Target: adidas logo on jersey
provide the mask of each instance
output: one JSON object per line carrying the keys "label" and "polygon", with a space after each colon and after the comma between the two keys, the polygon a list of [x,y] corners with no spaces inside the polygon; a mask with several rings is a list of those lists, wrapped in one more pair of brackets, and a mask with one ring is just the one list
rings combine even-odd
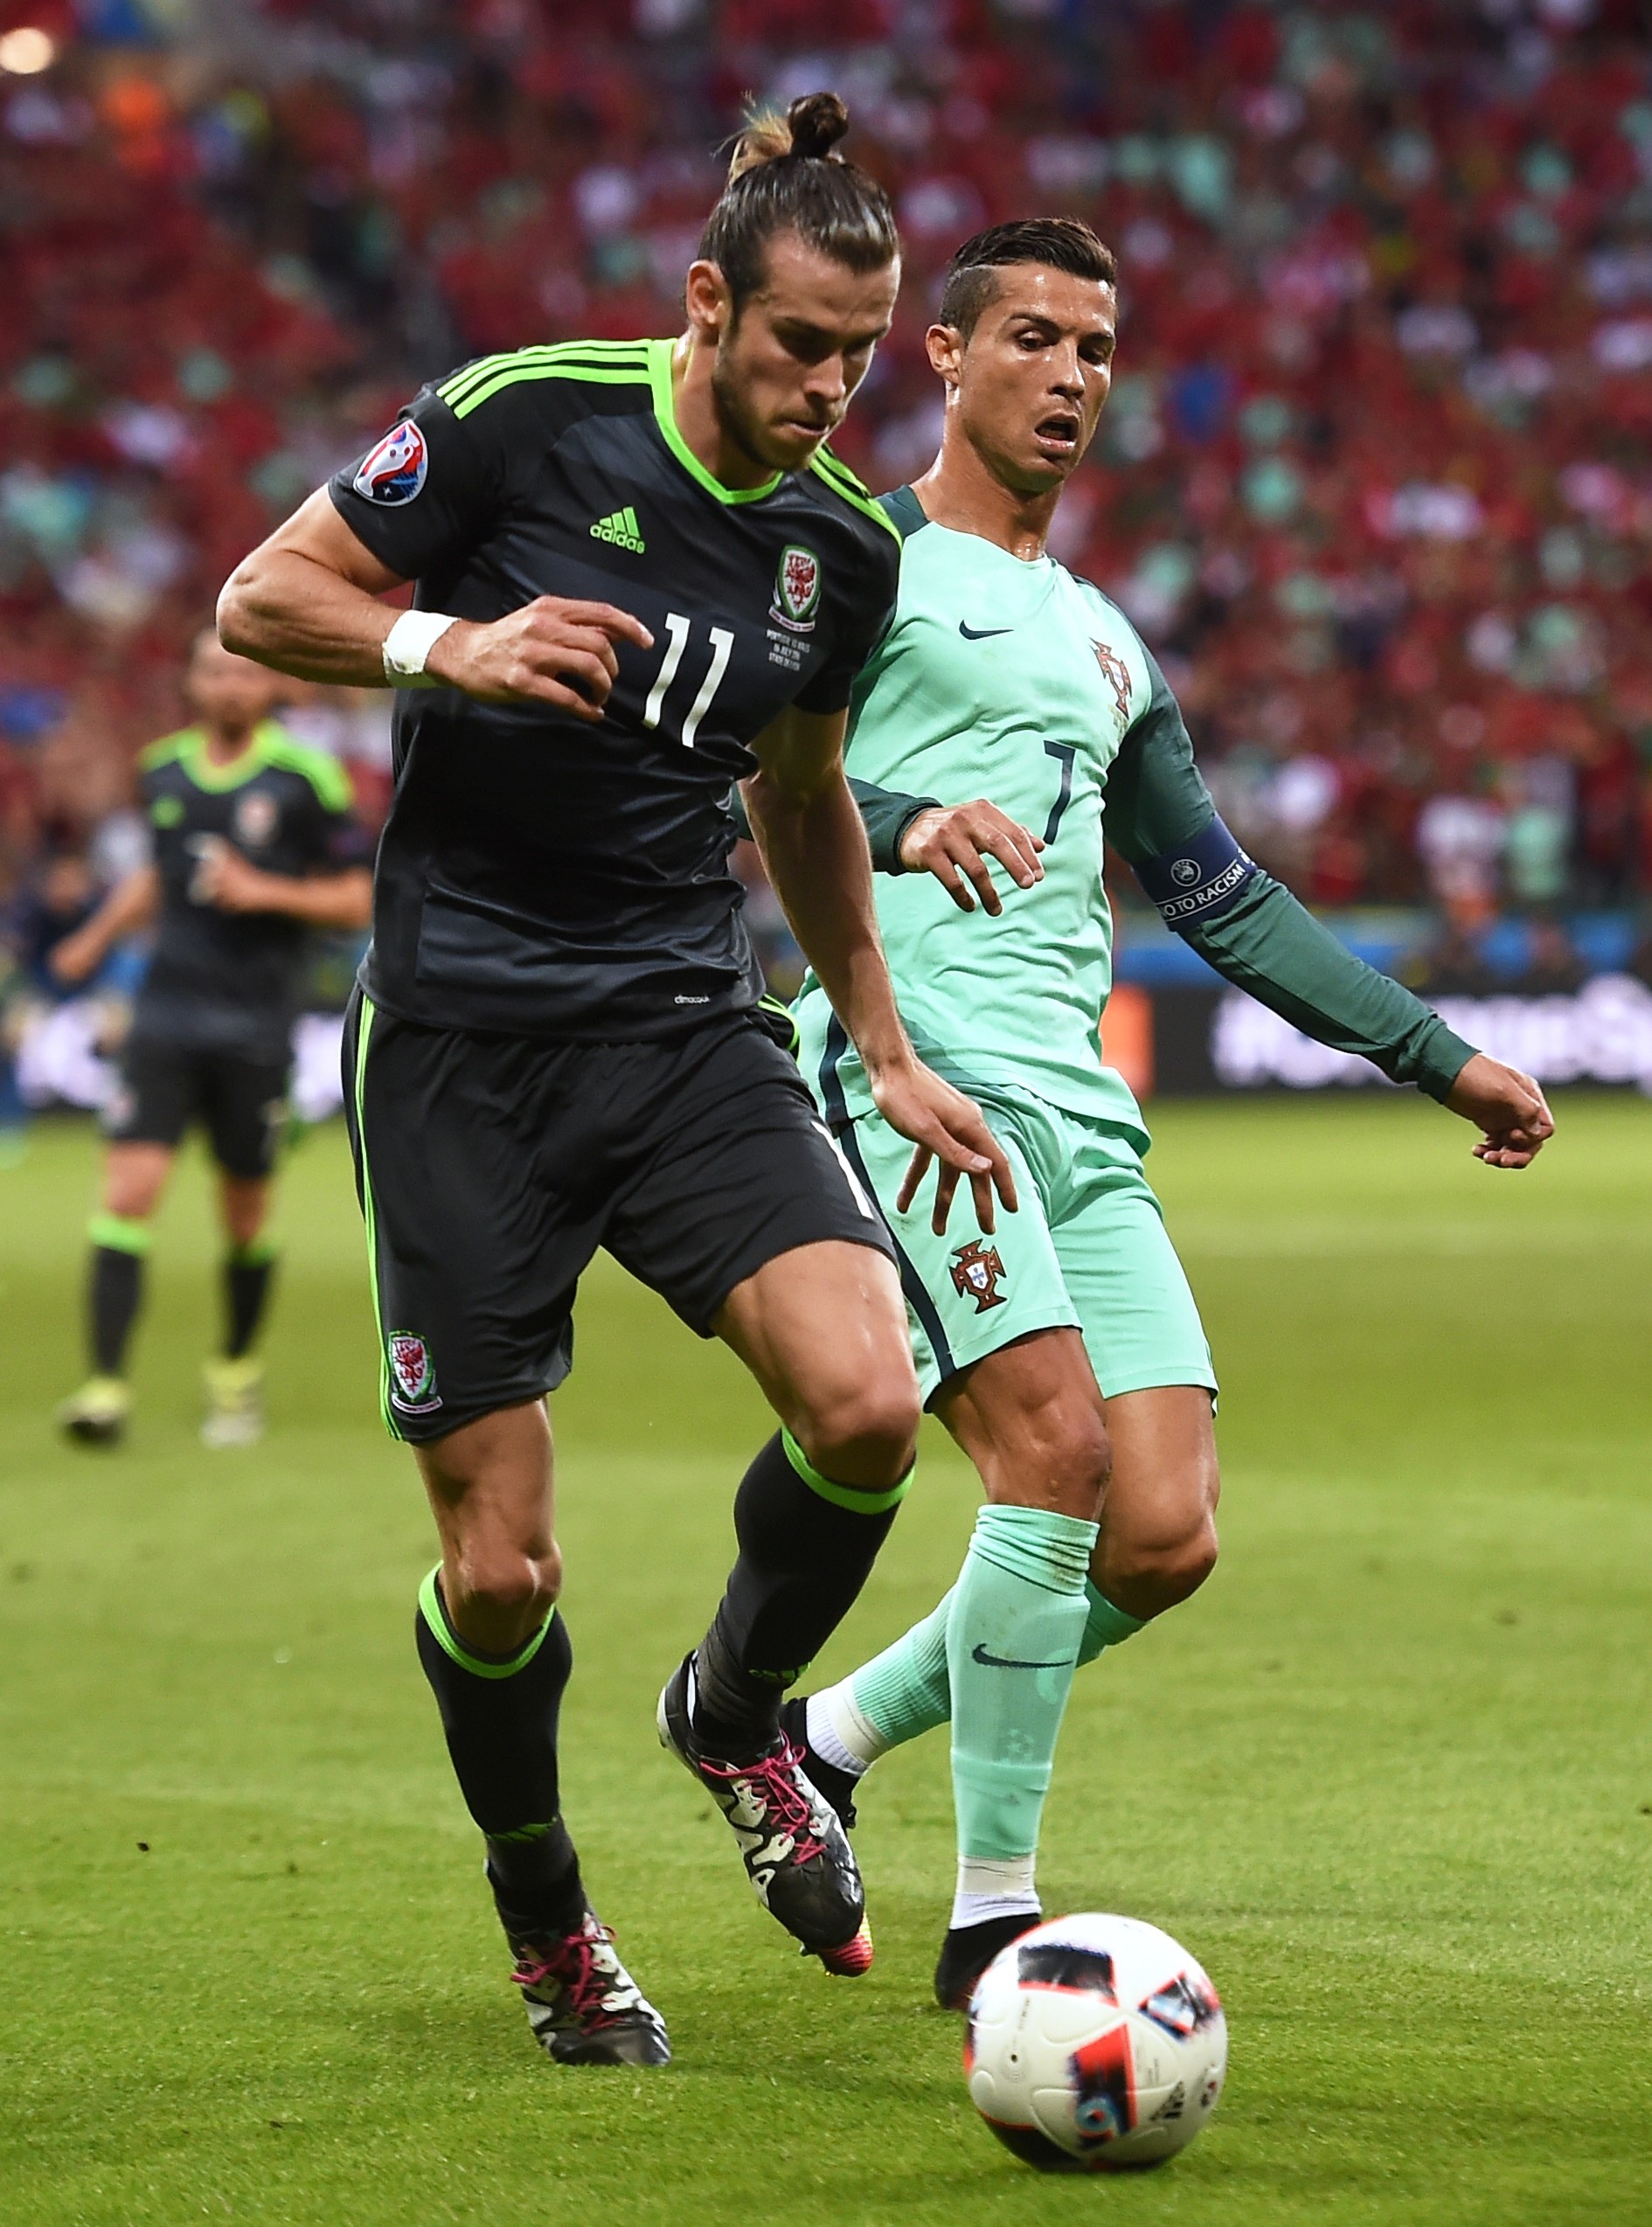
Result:
{"label": "adidas logo on jersey", "polygon": [[627,506],[591,524],[590,532],[592,537],[637,554],[644,553],[646,545],[641,536],[638,520],[634,508]]}

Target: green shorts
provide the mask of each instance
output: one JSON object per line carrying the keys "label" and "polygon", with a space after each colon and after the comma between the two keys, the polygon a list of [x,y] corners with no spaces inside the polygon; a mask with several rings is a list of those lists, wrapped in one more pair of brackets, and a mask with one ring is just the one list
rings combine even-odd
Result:
{"label": "green shorts", "polygon": [[969,1364],[1034,1331],[1061,1326],[1079,1329],[1104,1396],[1185,1384],[1217,1390],[1211,1354],[1194,1299],[1134,1143],[1115,1127],[1057,1107],[1027,1093],[996,1085],[974,1091],[1012,1164],[1020,1204],[1016,1214],[999,1209],[996,1235],[987,1238],[975,1228],[969,1187],[961,1185],[944,1238],[932,1231],[933,1170],[909,1212],[898,1213],[894,1202],[913,1148],[873,1110],[850,1101],[850,1122],[838,1132],[846,1159],[880,1204],[896,1243],[923,1398]]}

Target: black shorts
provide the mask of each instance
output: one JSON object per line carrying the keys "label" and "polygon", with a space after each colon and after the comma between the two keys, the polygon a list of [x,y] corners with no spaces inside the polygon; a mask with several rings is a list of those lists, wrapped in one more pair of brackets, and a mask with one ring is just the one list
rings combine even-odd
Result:
{"label": "black shorts", "polygon": [[135,1035],[124,1046],[116,1087],[104,1112],[103,1125],[111,1141],[155,1143],[175,1148],[191,1123],[198,1120],[205,1130],[215,1161],[230,1176],[250,1179],[269,1176],[286,1123],[290,1058],[258,1058],[220,1049],[202,1049]]}
{"label": "black shorts", "polygon": [[414,1025],[377,1009],[358,991],[347,1017],[344,1043],[345,1100],[375,1284],[385,1422],[397,1437],[431,1440],[497,1409],[540,1398],[565,1378],[573,1360],[573,1307],[579,1277],[600,1246],[656,1292],[702,1336],[732,1289],[774,1257],[816,1241],[849,1240],[894,1256],[880,1214],[845,1163],[795,1065],[758,1020],[741,1016],[663,1042],[580,1044]]}

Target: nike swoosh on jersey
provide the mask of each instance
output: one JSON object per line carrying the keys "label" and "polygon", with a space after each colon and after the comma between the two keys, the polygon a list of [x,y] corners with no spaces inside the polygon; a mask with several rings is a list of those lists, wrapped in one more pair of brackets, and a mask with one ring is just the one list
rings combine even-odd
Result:
{"label": "nike swoosh on jersey", "polygon": [[984,1667],[996,1667],[1039,1669],[1047,1669],[1076,1668],[1076,1662],[1065,1659],[1055,1661],[1028,1661],[998,1657],[989,1652],[982,1644],[977,1643],[972,1651],[972,1660]]}
{"label": "nike swoosh on jersey", "polygon": [[1009,633],[1014,629],[1009,628],[976,630],[971,628],[965,622],[959,621],[959,632],[965,640],[978,641]]}

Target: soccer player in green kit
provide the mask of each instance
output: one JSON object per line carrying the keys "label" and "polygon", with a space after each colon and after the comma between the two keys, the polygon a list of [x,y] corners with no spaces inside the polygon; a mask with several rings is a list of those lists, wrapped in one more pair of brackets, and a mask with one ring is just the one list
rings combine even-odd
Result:
{"label": "soccer player in green kit", "polygon": [[1474,1152],[1491,1167],[1525,1167],[1553,1129],[1538,1086],[1466,1044],[1407,991],[1353,957],[1245,854],[1215,814],[1177,703],[1133,626],[1108,600],[1047,556],[1045,540],[1063,487],[1086,451],[1110,386],[1116,317],[1114,258],[1086,225],[1054,219],[995,226],[954,256],[927,350],[947,392],[942,449],[927,475],[882,500],[905,538],[896,618],[856,684],[847,763],[882,867],[877,911],[903,1016],[923,1059],[980,1101],[1014,1166],[1021,1210],[990,1238],[963,1240],[914,1203],[923,1159],[878,1114],[850,1041],[812,975],[797,1002],[801,1061],[849,1162],[881,1202],[897,1243],[923,1395],[981,1473],[987,1498],[957,1584],[931,1615],[844,1682],[786,1707],[814,1781],[850,1821],[857,1779],[887,1750],[950,1718],[959,1853],[957,1895],[934,1981],[942,2004],[961,2008],[990,1957],[1038,1918],[1033,1853],[1058,1732],[1074,1670],[1193,1592],[1214,1566],[1218,1475],[1211,1420],[1216,1380],[1196,1307],[1141,1164],[1149,1138],[1129,1089],[1100,1058],[1099,1020],[1111,985],[1111,920],[1103,884],[1103,828],[1171,926],[1226,977],[1325,1043],[1371,1058],[1393,1080],[1414,1083],[1482,1131]]}

